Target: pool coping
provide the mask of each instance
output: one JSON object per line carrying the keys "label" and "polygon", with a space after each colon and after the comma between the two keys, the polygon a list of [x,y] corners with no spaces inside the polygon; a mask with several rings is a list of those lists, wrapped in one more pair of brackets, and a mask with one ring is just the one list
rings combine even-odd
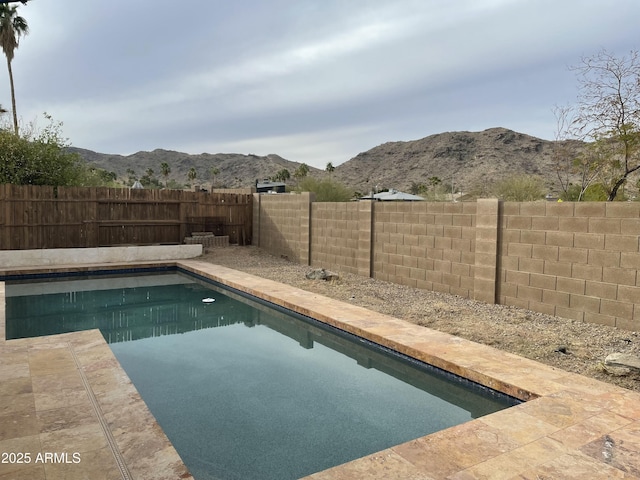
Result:
{"label": "pool coping", "polygon": [[[5,283],[0,280],[0,454],[17,454],[22,456],[22,464],[17,459],[6,458],[7,463],[0,462],[0,478],[23,478],[33,480],[59,478],[186,480],[193,478],[110,349],[99,329],[33,338],[6,340]],[[102,271],[134,272],[138,270],[175,268],[175,262],[160,262],[154,261],[123,264],[103,264],[12,268],[0,270],[0,276]]]}
{"label": "pool coping", "polygon": [[[22,274],[105,270],[131,268],[177,267],[326,323],[445,370],[525,401],[519,405],[382,451],[306,477],[315,480],[394,478],[413,479],[532,478],[640,478],[640,393],[621,388],[343,302],[238,271],[195,259],[176,261],[13,268],[0,271]],[[0,312],[0,380],[8,379],[15,390],[0,390],[0,398],[16,395],[35,406],[17,413],[27,432],[42,428],[55,412],[45,408],[55,404],[55,392],[41,390],[46,385],[60,392],[60,398],[71,398],[87,412],[92,410],[93,449],[86,452],[90,461],[73,465],[12,465],[15,471],[34,473],[27,478],[46,478],[35,475],[66,468],[75,474],[79,468],[94,470],[100,462],[123,478],[192,478],[182,462],[97,330],[30,339],[5,341],[4,307]],[[4,439],[9,434],[0,426],[0,451],[19,447],[21,438],[32,449],[55,445],[55,435],[64,439],[64,425],[53,430]],[[72,379],[74,389],[44,380],[56,377]],[[0,283],[0,300],[4,306],[4,283]],[[114,451],[120,451],[123,470]],[[6,466],[0,463],[0,480]],[[31,392],[26,379],[31,376]],[[103,439],[97,440],[101,427]],[[92,406],[92,393],[97,407]]]}

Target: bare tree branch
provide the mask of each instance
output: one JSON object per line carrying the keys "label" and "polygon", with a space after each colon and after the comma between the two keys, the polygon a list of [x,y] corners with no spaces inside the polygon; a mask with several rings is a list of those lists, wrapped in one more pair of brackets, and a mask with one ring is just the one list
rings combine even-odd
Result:
{"label": "bare tree branch", "polygon": [[579,85],[579,95],[573,131],[578,138],[595,144],[583,160],[584,173],[592,175],[595,171],[603,187],[607,192],[609,201],[614,200],[630,175],[640,169],[640,59],[637,51],[632,51],[626,56],[618,57],[603,49],[594,56],[582,58],[581,65],[573,68],[577,73]]}

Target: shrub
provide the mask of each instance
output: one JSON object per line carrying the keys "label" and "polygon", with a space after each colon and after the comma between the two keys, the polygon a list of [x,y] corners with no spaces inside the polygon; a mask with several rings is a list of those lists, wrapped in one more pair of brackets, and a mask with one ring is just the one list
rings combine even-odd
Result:
{"label": "shrub", "polygon": [[354,192],[341,183],[331,178],[318,179],[311,177],[303,177],[298,183],[294,191],[303,192],[314,192],[316,195],[316,202],[343,202],[350,201],[354,196]]}
{"label": "shrub", "polygon": [[65,148],[67,144],[61,135],[61,123],[55,122],[49,115],[44,114],[49,123],[43,130],[37,130],[34,124],[30,125],[26,132],[16,135],[7,127],[0,128],[0,183],[62,186],[73,185],[81,185],[86,174],[86,167],[79,155],[67,152]]}
{"label": "shrub", "polygon": [[539,177],[530,175],[517,175],[505,178],[496,182],[491,190],[493,195],[505,201],[513,201],[522,202],[539,200],[544,198],[546,191],[543,180]]}

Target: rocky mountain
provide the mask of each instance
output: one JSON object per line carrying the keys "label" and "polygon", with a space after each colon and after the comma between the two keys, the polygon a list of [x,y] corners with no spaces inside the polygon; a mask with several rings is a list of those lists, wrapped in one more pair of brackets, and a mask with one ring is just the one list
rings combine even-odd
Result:
{"label": "rocky mountain", "polygon": [[[449,132],[433,135],[415,141],[388,142],[361,153],[337,167],[331,176],[359,192],[368,192],[377,187],[408,191],[412,184],[428,184],[431,177],[437,177],[446,185],[454,184],[457,190],[468,191],[498,179],[518,174],[537,175],[543,177],[550,191],[558,191],[552,156],[556,142],[544,140],[503,128],[493,128],[479,132]],[[215,178],[215,184],[231,188],[252,186],[256,180],[271,177],[285,167],[292,174],[300,164],[274,154],[263,156],[236,154],[202,154],[196,155],[159,149],[151,152],[140,152],[127,156],[103,154],[82,149],[73,148],[88,162],[106,170],[115,172],[120,179],[127,179],[127,169],[132,169],[137,177],[143,176],[148,168],[153,169],[157,178],[161,178],[160,163],[167,162],[172,169],[169,178],[186,184],[189,169],[193,167],[197,173],[196,184],[210,186],[212,166],[221,172]],[[310,167],[310,175],[322,176],[329,175],[322,170]],[[573,142],[568,145],[577,152],[584,146],[581,142]]]}
{"label": "rocky mountain", "polygon": [[[557,179],[553,166],[552,156],[556,142],[544,140],[503,128],[493,128],[479,132],[448,132],[429,136],[420,140],[401,142],[388,142],[360,154],[336,168],[334,175],[345,183],[363,192],[368,192],[376,186],[408,190],[413,182],[428,185],[430,177],[436,177],[448,185],[454,184],[456,190],[469,191],[498,179],[518,174],[538,175],[543,178],[551,191],[557,191]],[[584,146],[581,142],[572,142],[568,145],[577,152]]]}
{"label": "rocky mountain", "polygon": [[[170,165],[171,171],[168,178],[182,184],[188,183],[188,173],[191,168],[195,168],[197,176],[193,183],[209,188],[213,179],[216,186],[231,188],[248,187],[254,185],[256,180],[260,180],[274,176],[282,169],[287,169],[292,175],[300,164],[285,159],[275,154],[260,156],[249,154],[212,154],[204,153],[195,155],[174,151],[159,149],[150,152],[142,151],[128,156],[98,153],[93,151],[74,147],[70,147],[71,151],[78,153],[83,159],[93,166],[115,173],[119,179],[126,180],[129,176],[128,170],[133,170],[133,177],[140,178],[151,168],[154,172],[153,176],[164,182],[161,172],[161,164],[165,162]],[[321,174],[320,170],[310,167],[310,174]],[[219,174],[212,178],[211,171],[214,167],[218,169]]]}

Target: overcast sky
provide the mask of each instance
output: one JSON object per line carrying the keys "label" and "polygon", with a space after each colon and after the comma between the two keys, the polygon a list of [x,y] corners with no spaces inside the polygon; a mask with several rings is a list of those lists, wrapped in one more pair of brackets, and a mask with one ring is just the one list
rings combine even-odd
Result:
{"label": "overcast sky", "polygon": [[[478,131],[498,126],[552,140],[555,127],[552,106],[576,102],[576,76],[568,67],[603,48],[621,55],[639,47],[640,1],[636,0],[212,0],[105,0],[35,0],[18,8],[29,24],[31,33],[21,41],[13,63],[19,117],[27,124],[46,111],[64,124],[63,131],[73,145],[105,153],[127,154],[160,148],[196,153],[273,153],[323,169],[328,161],[336,165],[386,141],[411,140],[446,131]],[[11,107],[6,68],[0,68],[0,104]]]}

